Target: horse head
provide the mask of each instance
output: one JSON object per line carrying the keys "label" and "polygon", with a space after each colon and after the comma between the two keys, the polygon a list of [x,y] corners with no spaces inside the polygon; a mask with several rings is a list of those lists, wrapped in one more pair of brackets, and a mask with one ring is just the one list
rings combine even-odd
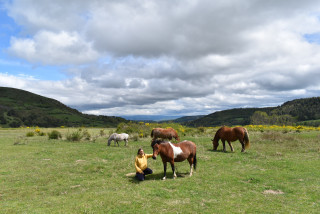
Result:
{"label": "horse head", "polygon": [[152,158],[155,159],[156,159],[156,158],[159,153],[159,144],[154,144],[153,147],[153,154]]}
{"label": "horse head", "polygon": [[214,139],[211,139],[211,140],[213,144],[213,150],[217,150],[217,148],[219,145],[218,141]]}

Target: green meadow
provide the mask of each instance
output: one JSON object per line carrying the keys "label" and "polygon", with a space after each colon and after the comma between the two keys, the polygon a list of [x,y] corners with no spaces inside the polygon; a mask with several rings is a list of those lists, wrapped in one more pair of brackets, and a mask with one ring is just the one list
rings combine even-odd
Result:
{"label": "green meadow", "polygon": [[[160,156],[156,160],[148,159],[148,165],[155,173],[147,176],[145,181],[139,182],[135,180],[134,159],[139,147],[143,147],[146,153],[153,153],[150,145],[151,137],[130,139],[127,148],[122,141],[119,148],[112,143],[107,148],[107,140],[109,133],[115,130],[105,129],[105,135],[99,135],[101,129],[91,128],[87,129],[91,136],[91,140],[71,141],[66,141],[65,136],[74,129],[62,128],[55,129],[62,133],[62,139],[54,140],[45,135],[28,137],[25,135],[31,130],[24,128],[10,129],[0,128],[0,213],[319,213],[320,207],[320,130],[289,131],[273,130],[249,130],[251,146],[245,153],[241,153],[241,147],[239,142],[232,142],[236,152],[231,152],[227,144],[227,152],[222,152],[221,142],[218,151],[213,151],[211,141],[217,129],[207,129],[204,133],[181,136],[181,140],[190,140],[196,143],[198,164],[194,175],[189,178],[189,165],[187,161],[176,164],[178,178],[173,180],[171,168],[168,166],[167,180],[163,181],[163,167]],[[54,129],[39,129],[46,134]]]}

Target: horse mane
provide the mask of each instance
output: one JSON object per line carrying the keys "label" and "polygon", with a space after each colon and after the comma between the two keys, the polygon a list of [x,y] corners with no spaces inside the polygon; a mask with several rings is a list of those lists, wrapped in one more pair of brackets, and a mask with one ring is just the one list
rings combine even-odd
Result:
{"label": "horse mane", "polygon": [[168,142],[170,141],[165,141],[161,139],[154,139],[156,140],[152,140],[151,145],[152,149],[155,144],[159,144]]}

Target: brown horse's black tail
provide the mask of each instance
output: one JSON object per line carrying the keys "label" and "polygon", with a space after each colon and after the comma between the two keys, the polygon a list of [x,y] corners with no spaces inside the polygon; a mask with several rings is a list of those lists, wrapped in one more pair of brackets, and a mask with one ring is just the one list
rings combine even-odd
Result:
{"label": "brown horse's black tail", "polygon": [[153,136],[154,128],[151,132],[151,136],[153,139]]}
{"label": "brown horse's black tail", "polygon": [[194,170],[196,170],[197,162],[196,154],[195,154],[193,162],[194,166],[193,164]]}
{"label": "brown horse's black tail", "polygon": [[244,138],[245,144],[245,149],[247,149],[251,146],[250,145],[249,137],[247,129],[244,128],[245,134]]}

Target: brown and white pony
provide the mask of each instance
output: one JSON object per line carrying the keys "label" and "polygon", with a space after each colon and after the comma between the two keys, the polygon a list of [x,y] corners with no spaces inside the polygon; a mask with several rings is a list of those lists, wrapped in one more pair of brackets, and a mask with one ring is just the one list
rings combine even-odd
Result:
{"label": "brown and white pony", "polygon": [[181,162],[187,159],[190,165],[190,176],[192,176],[193,172],[193,168],[196,170],[197,161],[196,156],[196,147],[195,143],[190,141],[186,141],[186,140],[176,144],[174,144],[168,141],[157,140],[153,140],[151,145],[153,149],[153,159],[156,159],[157,155],[160,154],[163,163],[164,169],[164,175],[163,180],[165,180],[166,178],[167,161],[168,162],[172,165],[171,166],[173,173],[174,180],[177,176],[175,170],[174,163],[177,162]]}
{"label": "brown and white pony", "polygon": [[223,144],[223,151],[226,152],[225,143],[225,141],[227,141],[230,147],[232,152],[234,151],[233,147],[231,143],[237,140],[239,140],[242,146],[242,148],[241,152],[244,152],[250,145],[248,132],[246,128],[242,127],[237,127],[231,128],[223,126],[216,132],[214,139],[212,139],[213,145],[213,150],[217,150],[217,148],[219,145],[220,138]]}
{"label": "brown and white pony", "polygon": [[152,136],[153,140],[156,140],[157,138],[166,139],[172,140],[174,138],[178,141],[180,141],[180,139],[176,131],[172,128],[162,129],[164,128],[154,128],[151,133],[151,138]]}

